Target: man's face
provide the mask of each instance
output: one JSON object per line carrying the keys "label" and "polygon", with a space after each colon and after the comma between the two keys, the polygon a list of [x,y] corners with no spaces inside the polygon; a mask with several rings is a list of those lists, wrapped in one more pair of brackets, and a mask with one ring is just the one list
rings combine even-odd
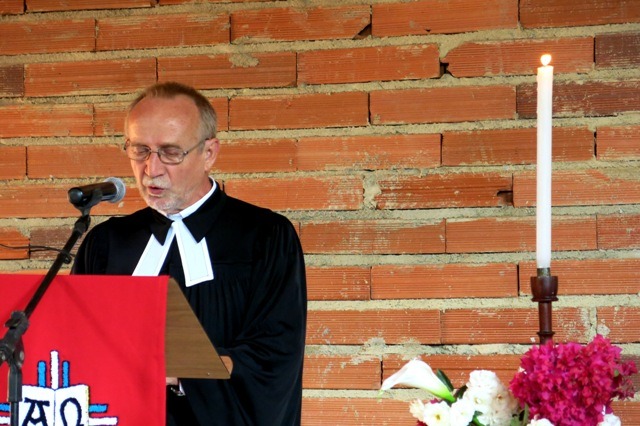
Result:
{"label": "man's face", "polygon": [[218,139],[208,139],[191,151],[180,164],[164,164],[156,152],[159,148],[178,147],[183,151],[187,151],[201,142],[199,130],[200,116],[195,103],[188,97],[181,95],[171,99],[159,98],[146,98],[140,101],[129,114],[125,131],[130,144],[148,147],[153,153],[144,161],[131,160],[132,168],[140,194],[150,207],[168,214],[174,214],[195,203],[210,190],[211,186],[208,174],[215,161],[219,147]]}

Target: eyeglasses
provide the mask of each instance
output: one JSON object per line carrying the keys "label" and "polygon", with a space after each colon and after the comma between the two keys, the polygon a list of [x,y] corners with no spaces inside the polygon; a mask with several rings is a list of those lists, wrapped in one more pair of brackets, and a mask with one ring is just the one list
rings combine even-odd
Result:
{"label": "eyeglasses", "polygon": [[124,147],[125,150],[129,159],[136,161],[146,161],[152,153],[156,153],[160,161],[165,164],[175,165],[182,163],[186,155],[205,142],[208,139],[203,139],[194,146],[185,151],[181,148],[176,146],[159,147],[155,152],[145,145],[132,144],[130,140],[126,140]]}

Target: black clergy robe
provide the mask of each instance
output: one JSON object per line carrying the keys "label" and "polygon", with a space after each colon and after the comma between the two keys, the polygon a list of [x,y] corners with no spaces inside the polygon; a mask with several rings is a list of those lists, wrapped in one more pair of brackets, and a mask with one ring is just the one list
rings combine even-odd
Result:
{"label": "black clergy robe", "polygon": [[[175,238],[165,261],[161,274],[171,276],[177,280],[188,301],[220,355],[229,355],[234,362],[230,380],[180,380],[188,402],[201,426],[236,426],[247,425],[284,426],[301,424],[302,374],[306,321],[306,287],[304,261],[300,243],[294,228],[287,218],[269,210],[257,207],[226,195],[218,187],[210,198],[195,212],[183,220],[197,242],[205,237],[212,262],[214,279],[187,288]],[[81,244],[72,269],[73,274],[131,275],[152,234],[163,244],[171,221],[149,207],[124,217],[113,217],[93,228]]]}

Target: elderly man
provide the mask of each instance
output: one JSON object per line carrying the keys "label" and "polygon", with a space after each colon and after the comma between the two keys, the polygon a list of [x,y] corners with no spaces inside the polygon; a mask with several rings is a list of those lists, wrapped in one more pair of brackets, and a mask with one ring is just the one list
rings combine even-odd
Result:
{"label": "elderly man", "polygon": [[239,425],[299,425],[301,416],[302,378],[306,315],[306,290],[304,262],[299,240],[292,224],[283,216],[227,196],[209,174],[219,152],[219,142],[216,136],[216,114],[207,99],[193,88],[177,83],[159,83],[145,90],[130,104],[125,124],[125,150],[130,161],[139,191],[148,207],[124,217],[113,217],[93,228],[82,243],[72,269],[74,274],[169,275],[176,279],[190,304],[230,372],[230,380],[202,380],[167,378],[167,425]]}

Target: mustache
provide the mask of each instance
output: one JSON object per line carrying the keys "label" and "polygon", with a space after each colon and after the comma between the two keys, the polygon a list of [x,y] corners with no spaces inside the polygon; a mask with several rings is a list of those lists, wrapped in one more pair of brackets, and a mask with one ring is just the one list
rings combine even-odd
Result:
{"label": "mustache", "polygon": [[146,187],[156,187],[165,189],[169,186],[167,181],[165,180],[167,179],[156,178],[144,177],[142,180],[142,185]]}

